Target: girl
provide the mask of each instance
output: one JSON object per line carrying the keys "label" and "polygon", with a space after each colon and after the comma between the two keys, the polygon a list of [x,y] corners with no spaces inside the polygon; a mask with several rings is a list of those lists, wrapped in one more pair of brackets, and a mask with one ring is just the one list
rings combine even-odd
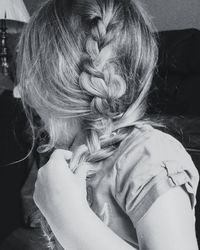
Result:
{"label": "girl", "polygon": [[48,132],[50,142],[42,147],[44,152],[54,150],[49,160],[39,171],[35,187],[34,200],[46,219],[57,239],[64,249],[85,250],[179,250],[197,250],[194,216],[195,196],[198,180],[198,174],[189,156],[180,143],[170,136],[156,129],[153,122],[146,116],[147,96],[157,59],[157,48],[152,25],[145,11],[134,0],[49,0],[37,11],[24,31],[20,40],[19,65],[19,89],[27,114],[31,117],[30,109],[40,116],[44,130]]}

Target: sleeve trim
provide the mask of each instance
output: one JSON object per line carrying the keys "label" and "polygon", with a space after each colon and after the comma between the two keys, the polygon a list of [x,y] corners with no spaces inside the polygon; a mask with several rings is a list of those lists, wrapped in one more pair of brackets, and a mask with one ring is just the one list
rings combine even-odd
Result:
{"label": "sleeve trim", "polygon": [[[146,213],[153,204],[157,199],[159,197],[163,194],[165,193],[172,188],[177,186],[181,186],[184,185],[186,191],[188,191],[187,188],[188,182],[180,183],[177,185],[170,176],[166,176],[166,175],[161,178],[160,177],[142,198],[138,204],[137,204],[133,210],[127,212],[132,221],[134,226],[136,226],[139,221]],[[194,202],[195,198],[193,192],[188,192],[188,193],[190,196],[192,207],[193,209],[194,207]]]}

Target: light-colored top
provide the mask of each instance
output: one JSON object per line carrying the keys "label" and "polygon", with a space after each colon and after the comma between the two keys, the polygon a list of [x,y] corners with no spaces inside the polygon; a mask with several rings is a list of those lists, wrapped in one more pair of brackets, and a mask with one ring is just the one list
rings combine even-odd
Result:
{"label": "light-colored top", "polygon": [[176,186],[182,186],[184,190],[188,193],[191,201],[191,206],[193,210],[196,202],[195,196],[199,179],[198,172],[193,163],[189,155],[184,148],[181,143],[171,136],[154,128],[149,125],[142,125],[136,127],[130,135],[123,141],[114,155],[101,163],[96,174],[91,175],[87,180],[87,196],[88,202],[91,208],[103,222],[115,232],[119,236],[126,241],[136,249],[139,249],[136,231],[136,226],[139,221],[145,214],[151,206],[159,197],[170,189]]}

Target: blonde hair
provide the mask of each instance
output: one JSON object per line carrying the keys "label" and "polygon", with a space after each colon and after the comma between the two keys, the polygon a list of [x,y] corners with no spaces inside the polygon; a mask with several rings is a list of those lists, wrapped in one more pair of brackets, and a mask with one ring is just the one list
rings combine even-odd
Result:
{"label": "blonde hair", "polygon": [[59,132],[58,127],[62,131],[71,118],[78,118],[84,124],[87,131],[87,143],[90,161],[102,160],[111,155],[115,149],[114,145],[118,144],[129,132],[128,128],[145,119],[146,101],[157,59],[157,48],[151,22],[143,9],[135,1],[127,0],[50,0],[35,13],[21,36],[19,51],[18,73],[21,96],[25,107],[29,106],[42,116],[49,116],[45,122],[49,132],[50,140],[48,149],[53,148],[56,143]]}
{"label": "blonde hair", "polygon": [[150,122],[146,119],[147,95],[150,88],[155,66],[157,62],[157,48],[153,25],[143,8],[135,0],[49,0],[36,12],[23,32],[20,40],[18,62],[18,77],[20,92],[24,106],[35,110],[42,117],[48,117],[44,122],[49,134],[50,140],[46,147],[47,151],[56,145],[59,135],[66,128],[66,124],[73,120],[77,120],[84,125],[87,137],[86,142],[87,150],[83,151],[84,157],[80,155],[80,161],[97,162],[105,159],[113,154],[120,143],[130,132],[137,123]]}

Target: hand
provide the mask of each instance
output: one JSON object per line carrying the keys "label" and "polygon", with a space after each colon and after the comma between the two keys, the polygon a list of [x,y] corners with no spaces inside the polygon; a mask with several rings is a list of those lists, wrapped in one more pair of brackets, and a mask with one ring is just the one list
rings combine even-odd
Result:
{"label": "hand", "polygon": [[[132,250],[133,248],[120,238],[105,225],[92,211],[87,203],[86,194],[86,183],[85,179],[89,165],[81,164],[78,169],[74,169],[71,171],[70,166],[76,166],[75,161],[76,163],[77,151],[73,158],[71,152],[63,150],[56,150],[51,156],[49,161],[39,171],[35,187],[34,198],[37,205],[47,220],[54,234],[64,249],[100,250],[104,249],[109,250],[113,249],[117,250],[121,249],[128,250]],[[85,149],[80,147],[80,155]],[[90,171],[92,171],[92,166],[90,166]]]}
{"label": "hand", "polygon": [[70,168],[70,160],[72,157],[72,152],[64,150],[58,149],[54,151],[49,160],[43,167],[39,169],[33,198],[36,204],[39,208],[47,220],[50,225],[52,224],[59,228],[60,224],[64,219],[68,225],[72,224],[74,219],[80,215],[82,215],[85,210],[89,209],[86,197],[86,178],[87,168],[84,164],[73,173]]}

